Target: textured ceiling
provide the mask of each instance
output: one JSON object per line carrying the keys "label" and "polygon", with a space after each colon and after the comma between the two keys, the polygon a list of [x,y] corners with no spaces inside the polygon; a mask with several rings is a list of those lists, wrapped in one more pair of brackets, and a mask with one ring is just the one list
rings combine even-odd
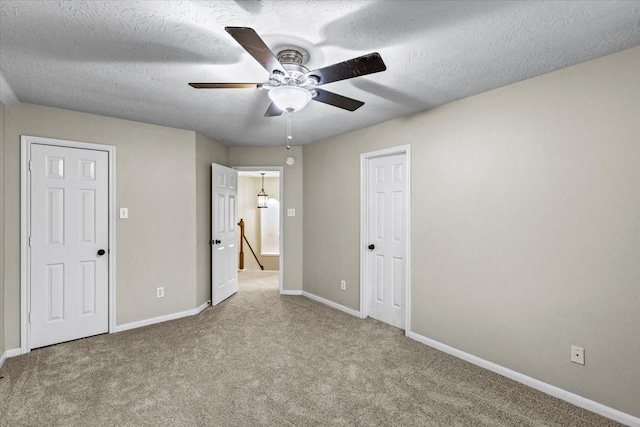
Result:
{"label": "textured ceiling", "polygon": [[357,112],[349,112],[314,101],[293,116],[293,145],[305,144],[429,108],[624,49],[640,45],[640,1],[300,1],[0,1],[0,59],[2,99],[33,103],[193,130],[229,145],[284,145],[286,132],[285,116],[268,118],[262,117],[270,102],[266,91],[241,89],[195,90],[187,82],[266,82],[267,72],[223,30],[225,26],[253,27],[272,50],[288,45],[300,46],[311,53],[307,68],[314,69],[372,52],[379,52],[388,67],[385,72],[329,84],[322,88],[366,102]]}

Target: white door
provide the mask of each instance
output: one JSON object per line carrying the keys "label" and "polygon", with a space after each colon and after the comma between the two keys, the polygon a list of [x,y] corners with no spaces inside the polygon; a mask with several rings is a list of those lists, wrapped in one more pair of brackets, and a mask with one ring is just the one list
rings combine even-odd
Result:
{"label": "white door", "polygon": [[368,236],[366,262],[366,302],[369,316],[402,329],[405,327],[407,260],[407,214],[408,178],[406,160],[407,156],[403,153],[374,158],[368,160],[368,189],[366,201],[369,219],[365,231]]}
{"label": "white door", "polygon": [[216,305],[230,296],[237,292],[237,266],[238,260],[236,247],[237,229],[236,219],[237,191],[237,171],[217,164],[212,164],[212,286],[212,305]]}
{"label": "white door", "polygon": [[31,234],[30,239],[30,347],[34,348],[108,332],[108,152],[101,151],[32,144],[30,155]]}

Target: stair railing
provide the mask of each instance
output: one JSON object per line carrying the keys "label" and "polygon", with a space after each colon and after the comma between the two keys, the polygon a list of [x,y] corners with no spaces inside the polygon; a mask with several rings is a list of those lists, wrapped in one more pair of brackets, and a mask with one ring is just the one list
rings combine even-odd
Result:
{"label": "stair railing", "polygon": [[247,239],[245,233],[245,224],[242,218],[241,218],[238,224],[240,228],[241,236],[240,242],[239,263],[239,268],[244,270],[244,252],[243,243],[246,242],[261,270],[264,270],[264,266],[260,262],[258,258],[251,245]]}

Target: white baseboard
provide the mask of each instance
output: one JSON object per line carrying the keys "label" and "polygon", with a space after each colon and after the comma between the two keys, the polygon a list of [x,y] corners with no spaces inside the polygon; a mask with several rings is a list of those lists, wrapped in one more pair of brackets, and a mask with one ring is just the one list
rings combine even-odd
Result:
{"label": "white baseboard", "polygon": [[360,318],[360,312],[329,300],[310,293],[302,290],[302,295],[310,299],[346,313]]}
{"label": "white baseboard", "polygon": [[[210,299],[200,306],[194,309],[185,311],[143,320],[116,326],[114,332],[119,332],[137,328],[180,318],[198,314],[208,307],[210,306]],[[16,349],[6,350],[0,357],[0,368],[6,359],[7,358],[17,356],[23,354],[21,347]]]}
{"label": "white baseboard", "polygon": [[302,290],[281,290],[280,293],[282,295],[301,295],[303,294]]}
{"label": "white baseboard", "polygon": [[16,349],[11,349],[7,350],[1,355],[0,356],[0,368],[2,367],[4,363],[7,358],[14,357],[23,354],[22,349],[20,348],[14,348]]}
{"label": "white baseboard", "polygon": [[23,352],[21,348],[15,348],[13,349],[7,350],[6,349],[5,354],[7,358],[14,357],[23,354]]}
{"label": "white baseboard", "polygon": [[496,364],[442,343],[418,334],[414,332],[408,332],[407,336],[412,339],[466,361],[506,377],[577,406],[632,427],[640,427],[640,418],[625,413],[557,387]]}
{"label": "white baseboard", "polygon": [[119,332],[137,328],[167,321],[173,320],[198,314],[210,305],[210,300],[200,306],[194,309],[157,317],[129,323],[121,325],[117,325],[114,332]]}

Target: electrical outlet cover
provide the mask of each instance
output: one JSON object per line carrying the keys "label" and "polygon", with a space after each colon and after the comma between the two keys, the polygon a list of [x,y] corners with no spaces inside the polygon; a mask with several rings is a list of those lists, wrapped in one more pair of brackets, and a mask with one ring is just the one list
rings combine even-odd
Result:
{"label": "electrical outlet cover", "polygon": [[585,364],[584,353],[584,348],[579,347],[571,345],[571,362],[583,365]]}

